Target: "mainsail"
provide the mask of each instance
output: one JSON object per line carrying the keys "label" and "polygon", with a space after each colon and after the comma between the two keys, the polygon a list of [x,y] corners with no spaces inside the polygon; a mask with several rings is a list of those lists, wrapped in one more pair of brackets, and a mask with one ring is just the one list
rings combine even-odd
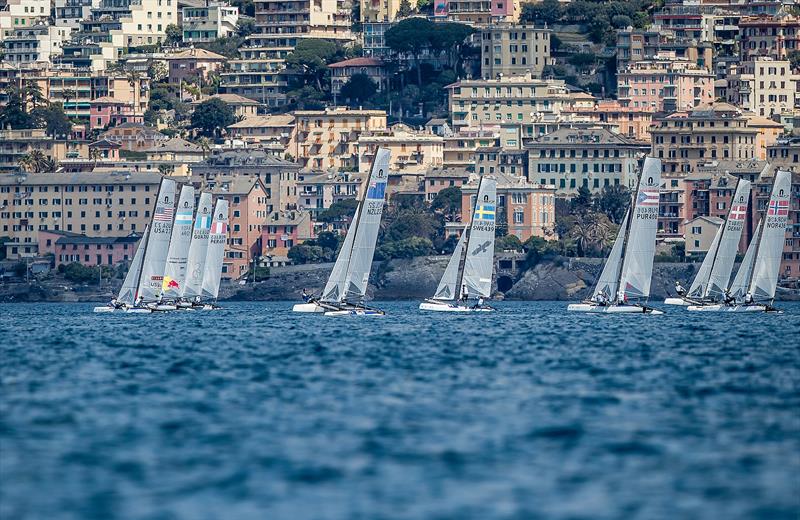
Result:
{"label": "mainsail", "polygon": [[365,193],[358,207],[347,233],[346,238],[328,282],[323,292],[322,301],[330,301],[341,302],[346,300],[348,296],[355,296],[360,299],[365,296],[385,199],[385,193],[389,169],[390,152],[384,148],[378,148],[367,181]]}
{"label": "mainsail", "polygon": [[476,201],[472,216],[469,235],[466,247],[466,257],[463,269],[462,286],[466,288],[467,295],[476,297],[480,296],[487,297],[491,296],[495,235],[495,224],[497,212],[496,197],[496,179],[489,177],[480,177]]}
{"label": "mainsail", "polygon": [[137,296],[137,288],[139,281],[149,230],[149,226],[146,227],[143,234],[139,241],[138,246],[120,290],[116,301],[131,306],[135,303]]}
{"label": "mainsail", "polygon": [[181,190],[170,242],[162,286],[163,296],[169,298],[176,298],[180,296],[185,282],[187,260],[192,234],[192,229],[195,199],[194,188],[190,185],[184,185]]}
{"label": "mainsail", "polygon": [[203,280],[202,285],[202,296],[206,298],[216,299],[218,295],[224,260],[225,247],[227,242],[228,222],[228,201],[223,199],[218,199],[213,214],[214,216],[209,235],[207,255]]}
{"label": "mainsail", "polygon": [[622,258],[623,248],[628,227],[631,210],[630,207],[626,212],[625,216],[608,258],[599,278],[593,293],[593,298],[602,295],[609,300],[614,298],[617,292]]}
{"label": "mainsail", "polygon": [[729,289],[730,295],[738,301],[743,300],[747,292],[751,278],[756,257],[761,231],[762,221],[759,222],[737,273]]}
{"label": "mainsail", "polygon": [[637,298],[645,298],[649,296],[655,250],[655,242],[659,212],[659,203],[661,168],[661,163],[659,159],[647,157],[644,162],[634,207],[633,215],[627,240],[618,293],[618,299],[624,301],[630,297]]}
{"label": "mainsail", "polygon": [[185,298],[199,297],[201,293],[208,244],[209,232],[212,221],[212,194],[203,192],[200,197],[187,259],[186,276],[181,296]]}
{"label": "mainsail", "polygon": [[457,243],[434,295],[434,299],[441,300],[455,300],[458,296],[458,289],[459,277],[461,270],[462,262],[469,226],[466,226],[463,231]]}
{"label": "mainsail", "polygon": [[717,248],[704,297],[718,300],[723,298],[730,279],[743,229],[747,212],[751,185],[750,181],[741,179],[738,184],[729,210],[728,217],[722,229],[722,235]]}
{"label": "mainsail", "polygon": [[707,253],[688,291],[687,296],[691,298],[703,298],[707,291],[715,258],[722,235],[723,235],[724,223],[719,226]]}
{"label": "mainsail", "polygon": [[173,179],[163,178],[161,183],[145,252],[139,287],[139,297],[146,301],[155,301],[161,297],[162,284],[173,223],[174,208],[175,200],[176,183]]}
{"label": "mainsail", "polygon": [[775,295],[780,265],[784,246],[791,188],[791,172],[778,170],[775,175],[775,179],[763,226],[749,292],[756,301],[772,300]]}

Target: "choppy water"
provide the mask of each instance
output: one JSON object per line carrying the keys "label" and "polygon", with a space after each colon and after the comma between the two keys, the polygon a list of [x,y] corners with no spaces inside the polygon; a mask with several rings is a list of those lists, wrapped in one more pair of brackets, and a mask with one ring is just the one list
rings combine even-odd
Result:
{"label": "choppy water", "polygon": [[412,302],[383,304],[390,314],[383,318],[332,318],[291,314],[287,303],[228,303],[225,311],[153,315],[92,315],[90,305],[0,305],[0,519],[63,519],[208,519],[553,518],[557,519],[796,518],[800,515],[800,304],[784,304],[785,315],[692,314],[676,307],[665,316],[596,316],[566,314],[563,303],[500,303],[497,313],[471,316],[420,314]]}

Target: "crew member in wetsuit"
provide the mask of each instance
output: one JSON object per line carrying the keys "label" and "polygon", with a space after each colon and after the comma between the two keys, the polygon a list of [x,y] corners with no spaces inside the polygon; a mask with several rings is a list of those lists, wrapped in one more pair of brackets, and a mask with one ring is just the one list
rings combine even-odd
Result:
{"label": "crew member in wetsuit", "polygon": [[755,302],[751,293],[748,293],[746,294],[744,303],[747,305],[751,305]]}
{"label": "crew member in wetsuit", "polygon": [[725,290],[724,303],[727,305],[731,305],[735,302],[735,297],[731,294],[729,290]]}
{"label": "crew member in wetsuit", "polygon": [[308,294],[305,288],[303,288],[302,291],[302,299],[307,303],[312,299],[311,295]]}
{"label": "crew member in wetsuit", "polygon": [[675,281],[675,289],[677,294],[682,297],[685,296],[686,292],[685,288],[681,285],[679,281]]}
{"label": "crew member in wetsuit", "polygon": [[466,284],[464,284],[463,286],[462,284],[461,297],[461,301],[466,302],[468,298],[468,293]]}
{"label": "crew member in wetsuit", "polygon": [[123,309],[125,305],[124,303],[120,302],[116,299],[112,299],[110,303],[111,306],[115,309]]}
{"label": "crew member in wetsuit", "polygon": [[484,305],[484,298],[481,296],[480,296],[477,301],[477,303],[472,307],[476,309],[478,308],[482,308]]}

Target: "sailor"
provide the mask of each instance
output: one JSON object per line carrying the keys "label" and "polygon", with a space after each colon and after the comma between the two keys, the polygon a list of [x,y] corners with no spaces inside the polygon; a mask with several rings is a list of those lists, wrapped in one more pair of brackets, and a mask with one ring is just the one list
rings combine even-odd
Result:
{"label": "sailor", "polygon": [[110,304],[112,308],[117,309],[123,309],[124,307],[124,303],[120,302],[119,302],[116,298],[111,300]]}
{"label": "sailor", "polygon": [[727,289],[725,290],[724,299],[724,303],[727,305],[732,305],[735,300],[735,297],[729,292],[731,291]]}
{"label": "sailor", "polygon": [[682,297],[686,294],[686,292],[685,288],[681,285],[679,281],[675,281],[675,289],[678,295]]}
{"label": "sailor", "polygon": [[480,296],[477,301],[477,302],[473,308],[482,308],[484,305],[484,298],[481,296]]}
{"label": "sailor", "polygon": [[143,295],[141,295],[137,298],[136,303],[135,307],[136,306],[142,306],[142,305],[144,299]]}
{"label": "sailor", "polygon": [[754,301],[752,294],[748,292],[745,297],[744,303],[747,305],[751,305],[755,302]]}
{"label": "sailor", "polygon": [[302,291],[302,298],[307,304],[311,299],[311,295],[308,294],[305,288],[303,288]]}
{"label": "sailor", "polygon": [[468,297],[468,293],[466,284],[464,284],[463,286],[462,284],[461,296],[461,300],[463,301],[467,301]]}

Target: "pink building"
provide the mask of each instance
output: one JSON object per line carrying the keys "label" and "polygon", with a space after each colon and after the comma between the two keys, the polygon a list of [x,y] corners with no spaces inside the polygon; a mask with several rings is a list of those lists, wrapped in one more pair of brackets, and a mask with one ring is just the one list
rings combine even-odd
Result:
{"label": "pink building", "polygon": [[691,61],[675,57],[674,52],[662,52],[652,59],[632,62],[623,70],[618,73],[618,98],[621,105],[635,109],[647,109],[653,112],[664,112],[669,113],[682,110],[690,110],[696,106],[714,102],[714,75]]}
{"label": "pink building", "polygon": [[133,105],[128,102],[105,96],[96,99],[90,102],[90,130],[101,129],[120,124],[129,122],[136,123],[144,123],[143,114],[135,112]]}
{"label": "pink building", "polygon": [[271,257],[271,263],[281,263],[288,260],[287,255],[290,248],[304,242],[313,237],[313,225],[309,212],[291,211],[274,211],[268,218],[262,227],[261,243],[262,247],[262,256]]}
{"label": "pink building", "polygon": [[124,237],[94,237],[63,231],[47,231],[39,230],[38,235],[38,245],[40,255],[52,254],[54,258],[54,266],[76,262],[88,267],[103,266],[112,266],[132,261],[140,236],[135,234]]}

